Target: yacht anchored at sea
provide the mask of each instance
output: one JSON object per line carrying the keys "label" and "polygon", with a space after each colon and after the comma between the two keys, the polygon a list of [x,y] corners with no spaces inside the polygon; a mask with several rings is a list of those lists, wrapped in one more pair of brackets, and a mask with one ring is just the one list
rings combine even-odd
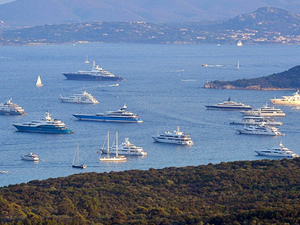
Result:
{"label": "yacht anchored at sea", "polygon": [[93,121],[104,122],[116,122],[135,123],[140,123],[144,122],[139,118],[139,115],[133,113],[128,111],[126,111],[127,107],[125,103],[124,106],[120,109],[116,111],[108,111],[103,113],[89,114],[73,114],[73,116],[79,120]]}
{"label": "yacht anchored at sea", "polygon": [[177,126],[177,130],[176,130],[172,133],[168,131],[164,132],[165,133],[158,134],[155,136],[153,136],[153,139],[157,142],[167,143],[183,145],[193,145],[194,143],[191,138],[189,134],[185,134],[182,132],[180,130],[179,126]]}
{"label": "yacht anchored at sea", "polygon": [[61,96],[59,98],[62,102],[67,103],[91,104],[97,104],[99,103],[97,99],[89,93],[88,92],[84,90],[83,93],[79,94],[75,94],[69,97],[65,97]]}
{"label": "yacht anchored at sea", "polygon": [[78,80],[97,81],[122,81],[123,79],[122,77],[118,76],[115,75],[110,72],[105,70],[95,63],[95,61],[93,61],[92,69],[90,70],[81,71],[68,73],[63,73],[64,76],[69,80]]}
{"label": "yacht anchored at sea", "polygon": [[0,115],[26,115],[26,113],[23,108],[18,105],[14,103],[12,103],[12,98],[5,103],[0,103]]}
{"label": "yacht anchored at sea", "polygon": [[215,105],[208,105],[204,106],[208,109],[213,110],[251,110],[253,107],[249,105],[245,105],[245,104],[232,101],[230,97],[229,96],[228,100],[223,102],[224,103],[219,103]]}
{"label": "yacht anchored at sea", "polygon": [[58,119],[53,119],[48,111],[47,113],[46,111],[46,115],[43,119],[39,120],[33,120],[30,122],[16,123],[12,123],[12,125],[16,127],[18,131],[25,132],[46,133],[57,134],[67,134],[72,133],[74,132],[70,129],[66,127],[65,123]]}

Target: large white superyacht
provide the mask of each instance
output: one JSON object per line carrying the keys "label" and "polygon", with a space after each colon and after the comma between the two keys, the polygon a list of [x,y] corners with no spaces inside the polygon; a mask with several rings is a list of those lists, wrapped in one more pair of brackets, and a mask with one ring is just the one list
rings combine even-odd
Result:
{"label": "large white superyacht", "polygon": [[174,133],[168,132],[168,131],[161,134],[157,134],[156,136],[153,136],[153,139],[157,142],[167,143],[183,145],[192,145],[194,144],[189,134],[185,134],[179,130],[180,129],[178,125],[177,128],[178,129],[174,131]]}
{"label": "large white superyacht", "polygon": [[277,136],[283,136],[285,135],[280,132],[279,132],[278,128],[277,128],[273,126],[269,126],[265,125],[263,123],[260,125],[254,125],[246,126],[242,129],[236,129],[236,131],[240,134],[256,135],[260,135]]}
{"label": "large white superyacht", "polygon": [[259,155],[266,156],[278,157],[289,158],[294,158],[299,157],[299,155],[295,153],[291,150],[285,147],[284,146],[281,141],[279,147],[275,147],[266,149],[258,150],[254,151]]}
{"label": "large white superyacht", "polygon": [[282,110],[274,107],[269,107],[268,104],[265,104],[264,106],[258,109],[245,111],[241,111],[241,113],[245,116],[256,116],[273,117],[285,117],[286,115]]}
{"label": "large white superyacht", "polygon": [[273,103],[271,104],[278,105],[300,105],[300,97],[299,90],[298,90],[291,96],[282,96],[281,98],[277,99],[278,98],[271,99],[269,100]]}

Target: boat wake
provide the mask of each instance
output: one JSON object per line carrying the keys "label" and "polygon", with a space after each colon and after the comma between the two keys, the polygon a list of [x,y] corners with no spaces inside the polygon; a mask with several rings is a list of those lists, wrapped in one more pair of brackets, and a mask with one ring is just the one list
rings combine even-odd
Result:
{"label": "boat wake", "polygon": [[189,79],[187,80],[181,79],[182,82],[194,82],[198,80],[195,79]]}

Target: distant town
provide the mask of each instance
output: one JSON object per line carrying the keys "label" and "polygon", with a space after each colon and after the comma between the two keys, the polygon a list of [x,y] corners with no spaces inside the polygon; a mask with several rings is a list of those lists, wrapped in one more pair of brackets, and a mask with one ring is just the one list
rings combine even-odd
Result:
{"label": "distant town", "polygon": [[0,31],[0,41],[1,45],[28,45],[51,44],[80,43],[90,43],[94,42],[113,43],[139,43],[162,44],[235,44],[240,41],[244,44],[300,44],[300,36],[299,29],[300,17],[283,10],[278,9],[271,11],[261,8],[254,13],[236,17],[225,22],[210,22],[208,21],[200,22],[165,24],[158,24],[143,22],[105,22],[101,21],[97,22],[73,23],[59,24],[38,26],[11,30],[5,27],[5,21],[2,21],[2,28]]}

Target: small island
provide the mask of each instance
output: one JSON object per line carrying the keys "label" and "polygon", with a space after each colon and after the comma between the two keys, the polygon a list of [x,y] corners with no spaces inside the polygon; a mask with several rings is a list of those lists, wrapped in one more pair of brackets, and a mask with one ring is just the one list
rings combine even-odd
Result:
{"label": "small island", "polygon": [[252,90],[265,90],[263,91],[270,90],[295,90],[300,88],[300,64],[286,71],[270,75],[257,78],[249,79],[240,79],[233,81],[221,81],[217,80],[209,82],[204,85],[205,88],[218,89],[229,89]]}

